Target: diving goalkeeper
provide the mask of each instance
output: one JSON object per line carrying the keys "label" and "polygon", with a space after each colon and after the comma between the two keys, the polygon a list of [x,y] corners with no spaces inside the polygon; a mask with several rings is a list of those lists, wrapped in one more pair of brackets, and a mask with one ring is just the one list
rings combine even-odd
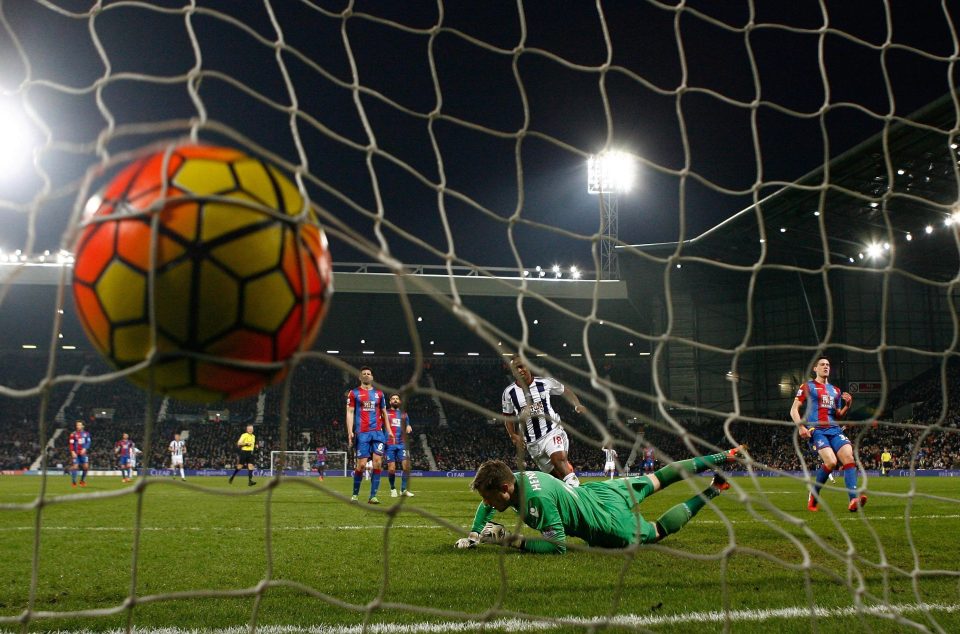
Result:
{"label": "diving goalkeeper", "polygon": [[[524,551],[540,553],[565,553],[567,536],[579,537],[592,546],[621,549],[635,543],[643,544],[656,542],[678,531],[712,499],[731,486],[719,473],[702,493],[668,510],[651,524],[639,514],[638,506],[645,498],[689,475],[734,463],[741,446],[725,452],[671,463],[649,475],[590,483],[574,488],[548,474],[530,471],[515,473],[502,461],[486,461],[478,470],[471,486],[483,499],[477,510],[469,536],[456,541],[456,548],[474,548],[479,543],[503,544]],[[496,512],[504,512],[509,506],[521,513],[523,522],[541,533],[542,537],[530,538],[508,532],[504,526],[489,522]]]}

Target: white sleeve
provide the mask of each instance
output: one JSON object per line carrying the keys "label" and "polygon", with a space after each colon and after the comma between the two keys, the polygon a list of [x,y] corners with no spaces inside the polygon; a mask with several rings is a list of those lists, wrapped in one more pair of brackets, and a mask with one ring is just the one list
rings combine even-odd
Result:
{"label": "white sleeve", "polygon": [[564,385],[555,379],[550,377],[545,377],[542,379],[550,394],[555,395],[561,395],[565,391]]}
{"label": "white sleeve", "polygon": [[510,415],[517,413],[514,406],[512,399],[510,397],[510,387],[504,390],[502,397],[502,413]]}

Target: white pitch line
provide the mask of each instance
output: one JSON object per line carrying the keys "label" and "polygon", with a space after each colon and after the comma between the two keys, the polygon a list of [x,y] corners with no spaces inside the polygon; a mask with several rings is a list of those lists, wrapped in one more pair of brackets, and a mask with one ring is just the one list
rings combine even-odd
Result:
{"label": "white pitch line", "polygon": [[[825,619],[863,615],[889,617],[908,614],[937,612],[955,613],[960,611],[959,604],[918,603],[864,607],[813,608],[797,606],[771,609],[693,612],[659,616],[630,614],[610,617],[564,617],[556,621],[537,621],[514,618],[502,618],[483,622],[474,620],[429,622],[402,624],[380,622],[364,625],[317,626],[263,625],[257,626],[257,632],[269,634],[432,634],[475,631],[481,627],[486,631],[546,631],[563,627],[583,627],[606,625],[646,628],[666,625],[689,624],[713,624],[755,622],[796,619]],[[134,628],[136,634],[246,634],[249,629],[245,626],[211,629],[153,628]],[[96,634],[92,630],[60,630],[57,634]],[[97,634],[125,634],[125,629],[105,630]]]}
{"label": "white pitch line", "polygon": [[[387,527],[383,525],[309,525],[305,526],[273,526],[271,531],[312,531],[323,530],[342,531],[383,530]],[[191,527],[149,526],[141,527],[141,531],[163,532],[168,531],[236,531],[249,532],[250,527],[195,526]],[[40,530],[55,531],[125,532],[133,531],[133,527],[109,526],[81,527],[77,526],[42,526]],[[389,528],[402,530],[445,529],[446,527],[428,524],[394,524]],[[934,515],[912,515],[909,520],[947,520],[960,519],[960,514]],[[12,526],[0,527],[0,532],[11,532],[34,531],[34,525]],[[889,521],[904,520],[903,516],[879,516],[867,515],[868,520],[879,521]],[[859,516],[837,516],[836,520],[842,522],[852,522],[863,521]],[[747,520],[727,520],[732,524],[756,524],[762,520],[749,519]],[[694,521],[699,524],[724,524],[729,522],[717,520],[700,519]]]}

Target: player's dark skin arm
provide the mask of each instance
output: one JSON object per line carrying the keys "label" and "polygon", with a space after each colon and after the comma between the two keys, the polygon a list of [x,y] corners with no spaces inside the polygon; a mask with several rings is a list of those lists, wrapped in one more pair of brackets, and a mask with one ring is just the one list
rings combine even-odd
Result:
{"label": "player's dark skin arm", "polygon": [[523,438],[516,432],[516,427],[519,421],[518,417],[503,413],[503,420],[507,433],[511,440],[515,445],[522,446],[523,444]]}

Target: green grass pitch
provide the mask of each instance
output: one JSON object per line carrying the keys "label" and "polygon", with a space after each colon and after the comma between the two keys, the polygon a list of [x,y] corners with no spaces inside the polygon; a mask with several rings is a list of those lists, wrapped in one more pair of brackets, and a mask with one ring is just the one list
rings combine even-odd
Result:
{"label": "green grass pitch", "polygon": [[[834,512],[807,513],[803,483],[789,478],[734,478],[735,486],[668,540],[632,554],[572,551],[563,556],[537,556],[487,547],[460,552],[452,547],[470,523],[478,500],[465,478],[413,479],[414,498],[391,500],[384,477],[379,507],[347,502],[351,481],[345,478],[268,480],[249,488],[242,476],[230,487],[224,478],[154,479],[127,486],[114,477],[91,477],[86,489],[71,489],[68,476],[46,479],[43,506],[36,508],[42,478],[20,476],[0,478],[0,630],[23,630],[18,619],[28,607],[39,613],[26,629],[85,631],[244,628],[255,618],[258,630],[284,632],[360,632],[363,625],[388,624],[381,632],[480,631],[466,619],[488,619],[487,631],[583,632],[600,623],[598,631],[735,632],[903,632],[910,624],[894,620],[888,606],[899,606],[903,618],[933,631],[960,631],[960,486],[955,478],[870,478],[870,502],[862,515],[846,512],[844,491],[827,491],[826,502]],[[691,495],[694,487],[681,482],[645,501],[640,510],[649,520]],[[39,558],[35,590],[30,591],[35,548]],[[535,617],[562,618],[562,622],[527,620]],[[364,481],[360,499],[365,500],[370,484]]]}

